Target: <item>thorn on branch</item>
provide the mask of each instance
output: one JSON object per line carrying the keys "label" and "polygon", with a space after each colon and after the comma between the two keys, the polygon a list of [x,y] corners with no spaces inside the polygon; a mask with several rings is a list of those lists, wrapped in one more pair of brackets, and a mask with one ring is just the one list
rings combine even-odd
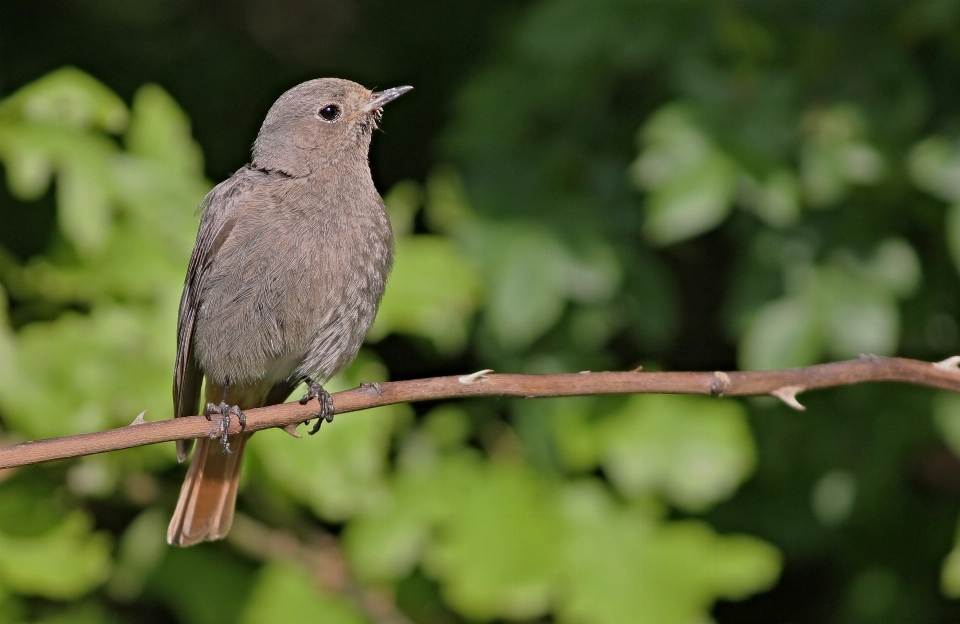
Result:
{"label": "thorn on branch", "polygon": [[459,377],[458,381],[462,384],[469,385],[473,384],[479,381],[484,381],[489,373],[493,373],[493,369],[485,369],[463,376]]}
{"label": "thorn on branch", "polygon": [[297,430],[297,425],[300,423],[293,423],[280,428],[284,431],[293,437],[297,438],[301,438],[301,437]]}
{"label": "thorn on branch", "polygon": [[375,382],[371,382],[361,381],[360,384],[360,388],[365,389],[372,389],[378,396],[382,396],[382,391],[379,383]]}
{"label": "thorn on branch", "polygon": [[806,408],[796,399],[796,395],[805,390],[804,386],[785,386],[772,391],[770,394],[784,402],[785,404],[794,409],[800,411],[805,411]]}
{"label": "thorn on branch", "polygon": [[643,366],[642,365],[638,365],[636,368],[631,371],[632,372],[640,372],[643,370]]}
{"label": "thorn on branch", "polygon": [[129,426],[133,426],[143,424],[146,422],[144,418],[145,414],[146,414],[146,410],[144,410],[131,422]]}
{"label": "thorn on branch", "polygon": [[939,362],[932,364],[940,369],[947,370],[953,372],[957,372],[960,368],[960,356],[955,355],[947,358]]}
{"label": "thorn on branch", "polygon": [[719,371],[715,371],[712,376],[710,387],[710,394],[714,396],[722,396],[729,389],[731,381],[729,377],[725,372]]}

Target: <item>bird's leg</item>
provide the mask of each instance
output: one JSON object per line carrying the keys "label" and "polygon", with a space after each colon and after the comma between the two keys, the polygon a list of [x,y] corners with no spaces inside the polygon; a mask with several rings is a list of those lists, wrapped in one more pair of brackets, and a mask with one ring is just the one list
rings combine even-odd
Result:
{"label": "bird's leg", "polygon": [[231,453],[228,438],[230,419],[231,414],[236,415],[241,426],[241,432],[246,428],[246,414],[236,405],[229,405],[226,401],[229,387],[229,383],[225,383],[223,387],[221,403],[219,405],[212,403],[207,403],[204,414],[207,419],[211,421],[211,414],[216,414],[220,415],[222,420],[221,439],[222,446],[225,453]]}
{"label": "bird's leg", "polygon": [[[307,384],[308,388],[307,392],[299,401],[301,405],[308,403],[310,399],[317,398],[320,407],[317,420],[309,434],[312,435],[317,432],[324,421],[328,422],[332,422],[334,418],[334,407],[332,397],[321,385],[307,376],[304,380]],[[309,421],[304,422],[305,426]]]}

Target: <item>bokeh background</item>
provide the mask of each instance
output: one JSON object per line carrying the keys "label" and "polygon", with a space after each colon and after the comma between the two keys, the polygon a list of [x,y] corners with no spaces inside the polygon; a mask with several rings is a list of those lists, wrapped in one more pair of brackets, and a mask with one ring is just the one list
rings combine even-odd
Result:
{"label": "bokeh background", "polygon": [[[307,78],[339,75],[379,89],[411,83],[415,90],[389,106],[370,158],[398,238],[397,263],[377,322],[358,361],[329,388],[490,368],[502,372],[769,369],[875,354],[942,360],[960,350],[960,2],[953,0],[630,1],[610,0],[365,1],[8,0],[0,9],[0,444],[127,425],[144,409],[148,420],[169,418],[177,303],[197,224],[194,209],[209,188],[244,164],[264,113],[279,93]],[[772,400],[739,401],[669,396],[595,397],[558,400],[473,400],[397,406],[342,416],[314,437],[297,440],[273,430],[252,438],[234,528],[228,540],[184,550],[167,548],[163,534],[184,474],[170,444],[0,472],[0,622],[185,622],[453,623],[483,621],[685,624],[957,622],[960,596],[960,397],[912,387],[871,385],[804,394],[804,414]]]}

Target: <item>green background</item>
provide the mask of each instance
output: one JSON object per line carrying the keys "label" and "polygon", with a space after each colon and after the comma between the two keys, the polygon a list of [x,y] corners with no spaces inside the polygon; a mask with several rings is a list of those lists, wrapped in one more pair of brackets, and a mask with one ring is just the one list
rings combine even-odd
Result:
{"label": "green background", "polygon": [[[960,2],[953,0],[797,0],[767,1],[492,0],[488,2],[67,0],[0,5],[0,444],[87,432],[169,417],[177,304],[197,222],[194,209],[208,189],[244,164],[265,110],[282,91],[307,78],[339,75],[379,89],[411,83],[416,89],[389,106],[371,153],[372,167],[397,235],[397,261],[378,319],[358,360],[327,387],[492,369],[501,372],[772,369],[875,354],[941,360],[960,350]],[[276,430],[252,438],[232,533],[226,541],[185,549],[167,548],[163,535],[184,474],[169,444],[0,472],[0,622],[215,622],[448,623],[483,621],[686,624],[954,622],[960,620],[960,458],[960,397],[920,388],[872,384],[800,395],[807,412],[794,412],[773,398],[740,401],[670,396],[592,397],[549,400],[484,399],[394,406],[339,417],[316,436],[296,440]]]}

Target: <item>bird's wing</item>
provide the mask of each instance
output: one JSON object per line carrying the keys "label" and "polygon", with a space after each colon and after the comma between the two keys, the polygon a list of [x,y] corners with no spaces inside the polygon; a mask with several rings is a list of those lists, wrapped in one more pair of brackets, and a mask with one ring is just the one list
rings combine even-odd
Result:
{"label": "bird's wing", "polygon": [[[233,176],[215,187],[204,199],[200,206],[202,216],[196,243],[189,264],[180,305],[178,321],[178,342],[173,389],[175,417],[196,415],[199,404],[203,375],[194,356],[193,332],[197,315],[201,302],[203,278],[217,253],[229,236],[236,222],[244,197],[252,184],[246,169],[242,169]],[[177,441],[178,460],[183,461],[192,446],[192,440]]]}

